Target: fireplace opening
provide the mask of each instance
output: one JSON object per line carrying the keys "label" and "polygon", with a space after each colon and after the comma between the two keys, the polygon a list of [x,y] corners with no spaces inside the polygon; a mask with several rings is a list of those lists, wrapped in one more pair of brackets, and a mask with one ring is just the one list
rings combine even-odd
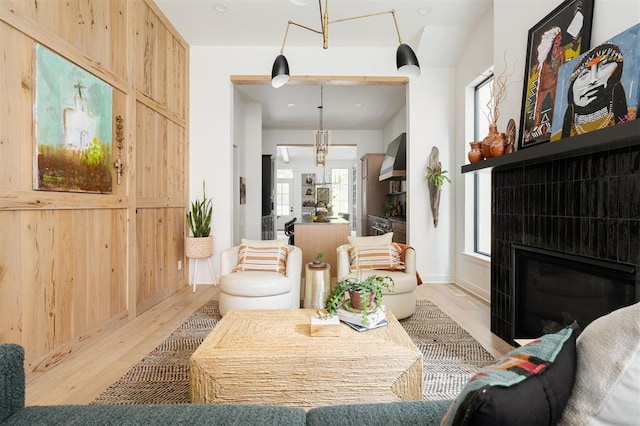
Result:
{"label": "fireplace opening", "polygon": [[576,320],[581,330],[594,320],[619,308],[633,304],[638,300],[636,269],[634,265],[546,250],[517,244],[512,244],[513,274],[512,281],[513,289],[513,338],[536,338],[544,334],[553,333]]}

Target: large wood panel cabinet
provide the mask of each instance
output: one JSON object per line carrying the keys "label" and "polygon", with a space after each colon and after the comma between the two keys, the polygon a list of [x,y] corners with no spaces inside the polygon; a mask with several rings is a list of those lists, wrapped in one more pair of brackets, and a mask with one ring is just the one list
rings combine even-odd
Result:
{"label": "large wood panel cabinet", "polygon": [[360,165],[361,171],[360,200],[361,198],[361,211],[359,215],[361,223],[361,235],[369,235],[367,220],[369,215],[382,216],[384,213],[384,205],[385,197],[388,192],[388,182],[379,181],[380,170],[385,154],[383,153],[368,153],[361,157],[361,161]]}
{"label": "large wood panel cabinet", "polygon": [[[187,270],[178,268],[179,260],[184,264],[185,207],[188,203],[188,103],[189,48],[152,0],[14,1],[0,0],[0,108],[4,125],[0,125],[0,309],[0,341],[19,343],[25,347],[27,379],[34,371],[42,371],[92,343],[92,339],[125,323],[187,284]],[[35,140],[33,111],[36,88],[34,49],[39,44],[112,86],[113,115],[111,149],[104,158],[109,167],[119,158],[125,166],[121,178],[111,169],[112,193],[35,191],[32,184],[33,164],[39,153],[31,142]],[[52,121],[61,116],[60,111],[50,111]]]}

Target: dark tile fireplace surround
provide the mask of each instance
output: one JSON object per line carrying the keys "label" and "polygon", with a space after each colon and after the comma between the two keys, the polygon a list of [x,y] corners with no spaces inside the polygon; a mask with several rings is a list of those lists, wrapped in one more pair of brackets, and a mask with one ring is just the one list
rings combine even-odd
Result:
{"label": "dark tile fireplace surround", "polygon": [[[536,146],[501,157],[462,167],[463,173],[492,166],[491,332],[513,345],[513,338],[537,336],[523,336],[523,298],[536,301],[546,309],[553,310],[556,303],[571,304],[569,317],[585,315],[595,317],[640,300],[640,126],[637,120],[632,122],[553,143]],[[516,263],[538,268],[527,281],[521,270],[516,271]],[[533,261],[515,262],[530,251],[542,258]],[[533,282],[539,287],[533,293],[525,288],[525,281]],[[594,275],[587,276],[590,265],[601,265],[606,269],[596,269]],[[551,271],[545,277],[559,277],[551,284],[538,270]],[[549,255],[552,262],[551,266],[541,261]],[[610,267],[613,277],[606,276]],[[551,296],[544,293],[551,288]],[[559,321],[563,318],[549,318]]]}

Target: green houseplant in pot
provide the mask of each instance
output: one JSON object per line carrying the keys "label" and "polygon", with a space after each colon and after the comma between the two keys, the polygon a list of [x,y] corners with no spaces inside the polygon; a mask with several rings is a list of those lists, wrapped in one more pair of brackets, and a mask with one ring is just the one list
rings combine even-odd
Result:
{"label": "green houseplant in pot", "polygon": [[197,259],[200,258],[207,258],[213,255],[213,236],[210,235],[211,231],[212,209],[212,200],[206,197],[205,184],[203,181],[203,196],[202,200],[197,198],[191,203],[191,207],[186,216],[188,226],[192,236],[187,236],[185,243],[185,255],[189,258]]}
{"label": "green houseplant in pot", "polygon": [[[378,308],[382,301],[382,295],[383,291],[392,291],[394,287],[394,282],[389,276],[370,275],[364,279],[358,278],[347,278],[337,283],[335,287],[328,296],[325,303],[325,310],[333,316],[342,305],[349,310],[362,313],[363,323],[368,324],[368,314]],[[349,302],[343,305],[347,292],[349,295]]]}

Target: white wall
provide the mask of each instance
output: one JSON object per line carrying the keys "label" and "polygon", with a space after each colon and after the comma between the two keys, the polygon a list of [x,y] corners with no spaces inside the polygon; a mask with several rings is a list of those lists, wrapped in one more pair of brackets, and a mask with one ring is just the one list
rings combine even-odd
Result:
{"label": "white wall", "polygon": [[403,106],[392,118],[389,122],[385,124],[383,131],[383,136],[384,146],[381,152],[385,152],[389,144],[395,140],[397,136],[407,131],[407,111],[406,106]]}
{"label": "white wall", "polygon": [[[190,50],[190,178],[192,195],[199,193],[196,183],[207,179],[216,208],[214,216],[214,234],[216,241],[215,265],[218,269],[219,250],[232,246],[234,224],[237,219],[234,215],[233,144],[237,144],[233,134],[233,88],[229,77],[233,75],[268,75],[279,47],[264,48],[252,47],[214,47],[192,46]],[[452,191],[445,189],[441,203],[441,224],[435,230],[431,222],[424,172],[432,144],[439,146],[444,167],[450,169],[452,162],[450,144],[453,137],[453,99],[452,95],[453,80],[451,68],[424,68],[421,76],[408,84],[407,114],[409,118],[408,138],[408,219],[409,223],[408,240],[418,252],[418,269],[424,281],[449,281],[452,276],[451,248],[453,220],[449,219],[452,202]],[[396,76],[395,61],[395,48],[345,48],[333,47],[329,49],[290,47],[286,53],[293,75],[340,76]],[[262,153],[247,149],[244,153],[248,203],[252,185],[250,167]],[[422,36],[430,42],[428,29]],[[419,58],[422,50],[419,46],[417,53]],[[248,144],[251,137],[248,133],[246,139]]]}
{"label": "white wall", "polygon": [[423,78],[410,84],[407,112],[409,123],[407,150],[407,197],[408,243],[416,249],[418,260],[418,271],[423,281],[431,283],[451,282],[453,275],[452,267],[454,218],[452,217],[453,186],[445,184],[442,189],[438,228],[434,227],[425,175],[432,147],[437,145],[443,169],[450,172],[454,166],[452,152],[452,146],[454,138],[454,104],[452,95],[454,86],[454,69],[442,67],[423,70]]}
{"label": "white wall", "polygon": [[489,10],[477,23],[472,31],[456,66],[455,91],[456,107],[455,120],[456,124],[454,153],[455,165],[452,171],[453,183],[455,190],[455,221],[457,225],[454,232],[455,248],[454,247],[455,282],[477,295],[486,300],[490,300],[490,259],[473,254],[473,232],[474,228],[473,217],[473,176],[469,174],[463,175],[460,167],[468,163],[467,155],[469,143],[474,137],[473,116],[468,110],[473,104],[468,105],[469,101],[473,102],[473,84],[493,65],[493,11]]}

